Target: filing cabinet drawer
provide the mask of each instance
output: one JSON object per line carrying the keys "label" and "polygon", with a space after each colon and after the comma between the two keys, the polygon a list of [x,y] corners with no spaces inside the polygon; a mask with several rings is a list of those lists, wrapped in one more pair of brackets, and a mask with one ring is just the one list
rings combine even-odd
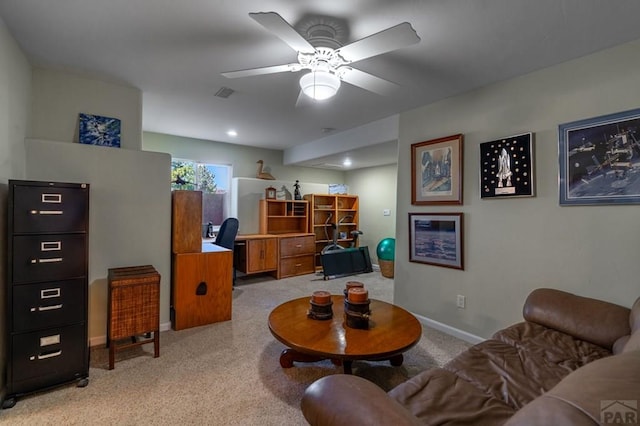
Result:
{"label": "filing cabinet drawer", "polygon": [[42,281],[51,281],[84,276],[86,272],[86,234],[50,234],[52,235],[13,236],[13,248],[14,252],[12,269],[13,277],[13,283],[22,283]]}
{"label": "filing cabinet drawer", "polygon": [[33,284],[18,285],[13,288],[13,316],[13,332],[23,332],[40,328],[60,326],[83,321],[86,314],[86,289],[85,280],[81,279]]}
{"label": "filing cabinet drawer", "polygon": [[308,236],[290,237],[280,237],[280,257],[294,256],[297,255],[313,253],[315,252],[315,238],[313,234]]}
{"label": "filing cabinet drawer", "polygon": [[76,232],[85,231],[88,221],[88,203],[89,185],[79,184],[65,187],[52,184],[48,186],[18,185],[13,186],[13,233],[69,232]]}
{"label": "filing cabinet drawer", "polygon": [[314,273],[315,269],[314,254],[307,255],[294,257],[279,260],[280,261],[279,278]]}
{"label": "filing cabinet drawer", "polygon": [[12,368],[13,380],[17,382],[43,376],[70,374],[83,369],[88,361],[87,356],[86,325],[82,323],[64,327],[36,331],[28,333],[14,335],[12,343],[12,357],[13,361]]}

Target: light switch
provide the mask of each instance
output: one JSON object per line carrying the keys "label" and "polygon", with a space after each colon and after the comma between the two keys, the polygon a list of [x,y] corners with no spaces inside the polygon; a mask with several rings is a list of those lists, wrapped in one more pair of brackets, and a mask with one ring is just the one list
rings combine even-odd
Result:
{"label": "light switch", "polygon": [[383,216],[390,216],[391,214],[391,210],[389,209],[384,209],[383,212]]}

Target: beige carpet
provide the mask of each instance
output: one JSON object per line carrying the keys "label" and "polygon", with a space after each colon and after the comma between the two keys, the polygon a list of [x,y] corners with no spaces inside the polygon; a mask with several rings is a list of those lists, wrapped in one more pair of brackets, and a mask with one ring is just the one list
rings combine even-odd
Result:
{"label": "beige carpet", "polygon": [[[117,353],[115,370],[107,370],[108,353],[105,348],[92,348],[89,385],[83,389],[70,385],[19,399],[15,407],[0,412],[0,424],[23,425],[154,425],[177,424],[206,425],[306,425],[299,408],[300,399],[305,388],[315,380],[326,375],[341,373],[341,369],[328,361],[310,364],[298,364],[292,369],[281,369],[278,359],[284,346],[272,337],[267,326],[268,313],[278,304],[293,298],[309,295],[315,290],[326,290],[339,294],[348,280],[364,281],[372,298],[392,302],[393,280],[382,277],[378,272],[324,282],[321,276],[311,275],[280,280],[262,277],[240,279],[233,295],[233,320],[181,331],[162,332],[160,336],[160,358],[153,359],[152,344]],[[443,364],[470,345],[436,330],[424,328],[421,341],[406,353],[403,367],[391,367],[388,362],[353,362],[354,374],[367,378],[387,390],[426,368]]]}

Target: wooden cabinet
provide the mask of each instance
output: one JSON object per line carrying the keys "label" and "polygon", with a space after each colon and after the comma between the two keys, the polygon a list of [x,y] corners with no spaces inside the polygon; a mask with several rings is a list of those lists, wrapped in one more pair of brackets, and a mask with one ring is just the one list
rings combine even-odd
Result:
{"label": "wooden cabinet", "polygon": [[338,194],[334,195],[324,194],[307,194],[303,198],[309,202],[309,231],[315,235],[315,251],[316,255],[315,262],[316,268],[321,268],[320,253],[323,248],[333,241],[333,233],[337,231],[338,235],[337,242],[344,247],[350,247],[354,241],[353,235],[350,233],[359,229],[359,200],[357,195],[342,195]]}
{"label": "wooden cabinet", "polygon": [[237,237],[234,249],[234,254],[235,258],[234,263],[235,267],[242,272],[248,274],[276,271],[278,267],[278,241],[275,235],[242,235]]}
{"label": "wooden cabinet", "polygon": [[315,272],[314,256],[315,248],[314,234],[289,234],[287,235],[282,235],[278,237],[279,245],[279,255],[277,275],[278,279],[294,276],[313,273]]}
{"label": "wooden cabinet", "polygon": [[201,251],[202,239],[202,191],[178,190],[172,191],[172,253],[196,253]]}
{"label": "wooden cabinet", "polygon": [[214,245],[216,244],[202,242],[202,195],[200,191],[172,191],[172,249],[171,320],[174,329],[178,330],[231,319],[233,276],[233,251]]}
{"label": "wooden cabinet", "polygon": [[4,409],[14,406],[18,396],[74,381],[80,386],[87,386],[89,370],[88,325],[88,253],[89,185],[85,184],[9,180],[8,209],[8,247],[6,308],[6,395],[2,405]]}
{"label": "wooden cabinet", "polygon": [[265,199],[260,201],[259,211],[260,223],[260,234],[275,234],[304,233],[308,232],[308,202],[304,200],[277,200]]}
{"label": "wooden cabinet", "polygon": [[232,311],[232,251],[206,242],[208,252],[174,254],[172,268],[173,287],[171,296],[172,302],[171,317],[173,328],[177,330],[223,321],[230,320]]}

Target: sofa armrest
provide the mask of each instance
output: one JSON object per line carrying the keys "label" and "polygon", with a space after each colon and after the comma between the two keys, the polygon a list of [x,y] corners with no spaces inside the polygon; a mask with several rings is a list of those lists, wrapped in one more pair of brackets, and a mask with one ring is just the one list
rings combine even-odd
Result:
{"label": "sofa armrest", "polygon": [[339,374],[324,377],[316,381],[307,388],[301,402],[302,413],[311,426],[349,425],[365,424],[370,425],[419,425],[418,419],[375,384],[358,376]]}
{"label": "sofa armrest", "polygon": [[524,319],[562,332],[611,350],[616,340],[622,336],[630,334],[629,319],[630,309],[612,303],[580,296],[558,290],[546,288],[541,288],[533,291],[526,299],[523,310]]}

